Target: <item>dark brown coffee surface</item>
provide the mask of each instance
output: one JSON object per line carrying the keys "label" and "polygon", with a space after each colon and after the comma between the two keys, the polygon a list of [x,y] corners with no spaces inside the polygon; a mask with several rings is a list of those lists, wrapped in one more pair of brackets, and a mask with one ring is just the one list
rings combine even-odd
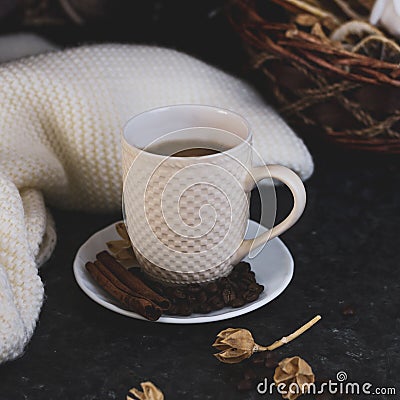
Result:
{"label": "dark brown coffee surface", "polygon": [[230,148],[219,143],[210,143],[199,140],[170,140],[168,141],[163,141],[154,143],[146,147],[146,151],[151,153],[165,156],[176,157],[199,157],[217,154],[226,150]]}
{"label": "dark brown coffee surface", "polygon": [[171,155],[173,157],[195,157],[206,156],[215,154],[220,153],[220,151],[211,149],[203,148],[190,148],[192,149],[187,149],[179,151]]}

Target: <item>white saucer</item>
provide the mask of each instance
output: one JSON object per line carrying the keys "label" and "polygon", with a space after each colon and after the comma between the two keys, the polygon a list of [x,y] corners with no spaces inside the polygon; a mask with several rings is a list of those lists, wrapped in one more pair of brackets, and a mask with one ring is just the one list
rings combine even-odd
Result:
{"label": "white saucer", "polygon": [[[261,307],[274,299],[281,294],[291,281],[294,270],[293,258],[284,243],[280,239],[276,238],[266,244],[255,258],[243,260],[250,263],[252,269],[255,273],[257,282],[264,285],[264,291],[257,300],[237,309],[228,307],[206,314],[193,314],[189,316],[162,316],[155,322],[179,324],[203,323],[224,320],[245,314]],[[73,265],[74,274],[77,282],[81,289],[93,300],[104,307],[120,314],[137,319],[145,320],[142,316],[121,307],[118,302],[96,284],[87,271],[85,267],[86,262],[96,260],[96,254],[105,249],[107,241],[120,239],[115,229],[115,223],[94,234],[81,246],[76,255]],[[264,227],[253,221],[249,220],[246,238],[251,238],[265,231]]]}

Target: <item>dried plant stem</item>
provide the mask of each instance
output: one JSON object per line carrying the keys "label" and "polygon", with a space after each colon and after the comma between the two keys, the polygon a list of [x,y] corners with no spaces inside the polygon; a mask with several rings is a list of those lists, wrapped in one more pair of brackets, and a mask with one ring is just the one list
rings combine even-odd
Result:
{"label": "dried plant stem", "polygon": [[73,22],[79,25],[83,25],[84,23],[84,21],[80,16],[75,10],[68,0],[59,0],[59,2],[63,9],[71,19]]}
{"label": "dried plant stem", "polygon": [[353,10],[349,5],[347,1],[343,0],[334,0],[334,1],[337,5],[346,15],[348,17],[352,19],[361,20],[366,20],[366,18],[362,16]]}
{"label": "dried plant stem", "polygon": [[318,315],[298,329],[294,332],[288,336],[283,337],[272,344],[266,347],[258,345],[257,344],[254,352],[272,351],[292,341],[305,332],[309,329],[321,319],[321,315]]}
{"label": "dried plant stem", "polygon": [[322,18],[333,17],[334,17],[332,14],[321,9],[310,4],[308,4],[300,0],[286,0],[286,2],[295,6],[311,14]]}

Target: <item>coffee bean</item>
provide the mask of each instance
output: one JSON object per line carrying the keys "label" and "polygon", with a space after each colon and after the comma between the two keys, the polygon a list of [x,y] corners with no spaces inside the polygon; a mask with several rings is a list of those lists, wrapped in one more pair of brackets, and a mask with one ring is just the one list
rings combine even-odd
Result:
{"label": "coffee bean", "polygon": [[230,280],[234,280],[235,281],[239,274],[238,275],[237,270],[236,272],[234,268],[231,273],[230,273],[228,277]]}
{"label": "coffee bean", "polygon": [[214,310],[219,310],[225,307],[225,303],[223,301],[219,296],[216,295],[212,297],[206,302],[211,306],[211,308]]}
{"label": "coffee bean", "polygon": [[246,284],[247,287],[251,282],[251,278],[250,280],[249,277],[247,275],[243,276],[243,274],[240,278],[240,280],[241,282]]}
{"label": "coffee bean", "polygon": [[203,303],[207,302],[207,295],[204,291],[200,291],[197,295],[197,300],[199,303]]}
{"label": "coffee bean", "polygon": [[215,296],[211,296],[208,300],[207,303],[212,305],[213,304],[217,302],[220,302],[221,300],[219,296],[217,295],[213,295]]}
{"label": "coffee bean", "polygon": [[256,293],[252,294],[252,295],[248,297],[248,301],[251,302],[255,301],[259,298],[259,294],[257,293]]}
{"label": "coffee bean", "polygon": [[205,305],[206,304],[196,304],[194,307],[194,312],[196,312],[200,314],[204,314],[205,310],[206,310]]}
{"label": "coffee bean", "polygon": [[251,302],[255,301],[259,296],[259,295],[260,294],[256,293],[250,291],[246,291],[243,296],[244,300],[250,303]]}
{"label": "coffee bean", "polygon": [[186,298],[186,299],[189,304],[193,304],[197,302],[197,297],[193,294],[188,294]]}
{"label": "coffee bean", "polygon": [[212,306],[206,303],[201,303],[203,304],[197,304],[196,306],[199,313],[206,314],[212,311]]}
{"label": "coffee bean", "polygon": [[251,268],[249,263],[244,262],[240,262],[234,267],[234,271],[238,273],[245,273],[250,272]]}
{"label": "coffee bean", "polygon": [[176,304],[171,303],[171,304],[167,312],[167,313],[171,315],[175,315],[178,314],[179,310]]}
{"label": "coffee bean", "polygon": [[237,297],[236,299],[232,301],[230,305],[234,308],[238,308],[243,306],[246,302],[245,301],[242,297]]}
{"label": "coffee bean", "polygon": [[201,291],[202,289],[200,285],[198,284],[190,284],[187,289],[189,291],[187,292],[193,293],[197,293]]}
{"label": "coffee bean", "polygon": [[234,290],[238,290],[239,288],[238,284],[230,277],[229,280],[230,285]]}
{"label": "coffee bean", "polygon": [[182,289],[176,288],[175,288],[172,293],[172,296],[178,299],[185,299],[186,297],[186,295]]}
{"label": "coffee bean", "polygon": [[230,288],[225,288],[222,293],[223,300],[226,305],[232,304],[231,303],[234,299],[235,301],[236,296],[232,289]]}
{"label": "coffee bean", "polygon": [[218,291],[218,287],[216,283],[214,282],[212,282],[206,285],[205,290],[209,293],[217,293]]}
{"label": "coffee bean", "polygon": [[258,284],[256,282],[252,282],[252,284],[251,282],[247,288],[248,291],[253,292],[258,292],[259,290]]}
{"label": "coffee bean", "polygon": [[220,287],[230,287],[229,279],[227,277],[224,277],[220,278],[220,279],[218,283]]}
{"label": "coffee bean", "polygon": [[207,314],[214,310],[209,304],[206,304],[205,313]]}
{"label": "coffee bean", "polygon": [[240,280],[238,283],[238,286],[240,290],[246,290],[248,286],[248,282],[242,281],[244,280]]}
{"label": "coffee bean", "polygon": [[193,284],[176,287],[164,286],[158,282],[148,281],[148,285],[171,301],[171,306],[167,313],[174,315],[180,315],[187,316],[194,312],[206,314],[214,310],[219,310],[228,306],[235,308],[241,307],[248,303],[256,300],[265,288],[256,282],[254,273],[251,269],[249,263],[242,262],[233,268],[232,272],[226,277],[204,284]]}
{"label": "coffee bean", "polygon": [[175,289],[172,287],[166,286],[164,289],[164,293],[167,298],[172,299],[174,297],[173,294],[173,293]]}
{"label": "coffee bean", "polygon": [[[152,283],[151,287],[152,287],[153,290],[162,295],[165,293],[165,286],[164,288],[161,284],[157,283]],[[148,282],[147,283],[148,285]]]}
{"label": "coffee bean", "polygon": [[212,310],[215,310],[216,311],[224,308],[225,306],[224,302],[221,299],[219,302],[215,303],[212,305],[211,306]]}
{"label": "coffee bean", "polygon": [[178,306],[178,314],[184,316],[188,316],[192,314],[192,308],[187,304],[183,303]]}

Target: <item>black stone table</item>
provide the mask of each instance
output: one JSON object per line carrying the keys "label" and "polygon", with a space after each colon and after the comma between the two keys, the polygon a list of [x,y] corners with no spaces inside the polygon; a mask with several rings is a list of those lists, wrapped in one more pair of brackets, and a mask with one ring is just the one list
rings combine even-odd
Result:
{"label": "black stone table", "polygon": [[[38,325],[32,340],[21,358],[0,366],[0,400],[39,399],[124,399],[128,389],[146,380],[154,381],[164,392],[167,399],[242,399],[279,398],[258,395],[255,386],[246,392],[238,392],[236,386],[250,362],[233,366],[220,364],[212,355],[211,345],[217,333],[227,327],[245,327],[251,330],[259,343],[267,344],[291,332],[316,314],[323,315],[322,321],[299,339],[276,351],[277,360],[298,354],[311,364],[318,379],[334,379],[338,371],[345,371],[352,382],[371,382],[375,387],[398,386],[400,372],[400,296],[399,245],[400,165],[398,157],[348,152],[317,142],[309,143],[315,162],[315,173],[307,183],[308,204],[304,215],[297,225],[282,236],[295,258],[295,275],[288,289],[271,303],[249,314],[231,320],[199,325],[169,325],[139,321],[116,314],[101,307],[88,298],[78,287],[72,274],[72,261],[78,248],[92,233],[118,219],[121,215],[93,215],[53,210],[58,230],[58,245],[52,258],[40,271],[46,290],[46,298]],[[287,188],[279,187],[277,191],[279,206],[278,219],[283,217],[292,205]],[[256,195],[252,205],[252,216],[257,219],[258,203]],[[370,398],[397,399],[400,391],[397,387],[397,396],[375,396]],[[344,308],[351,309],[355,314],[342,313]]]}

